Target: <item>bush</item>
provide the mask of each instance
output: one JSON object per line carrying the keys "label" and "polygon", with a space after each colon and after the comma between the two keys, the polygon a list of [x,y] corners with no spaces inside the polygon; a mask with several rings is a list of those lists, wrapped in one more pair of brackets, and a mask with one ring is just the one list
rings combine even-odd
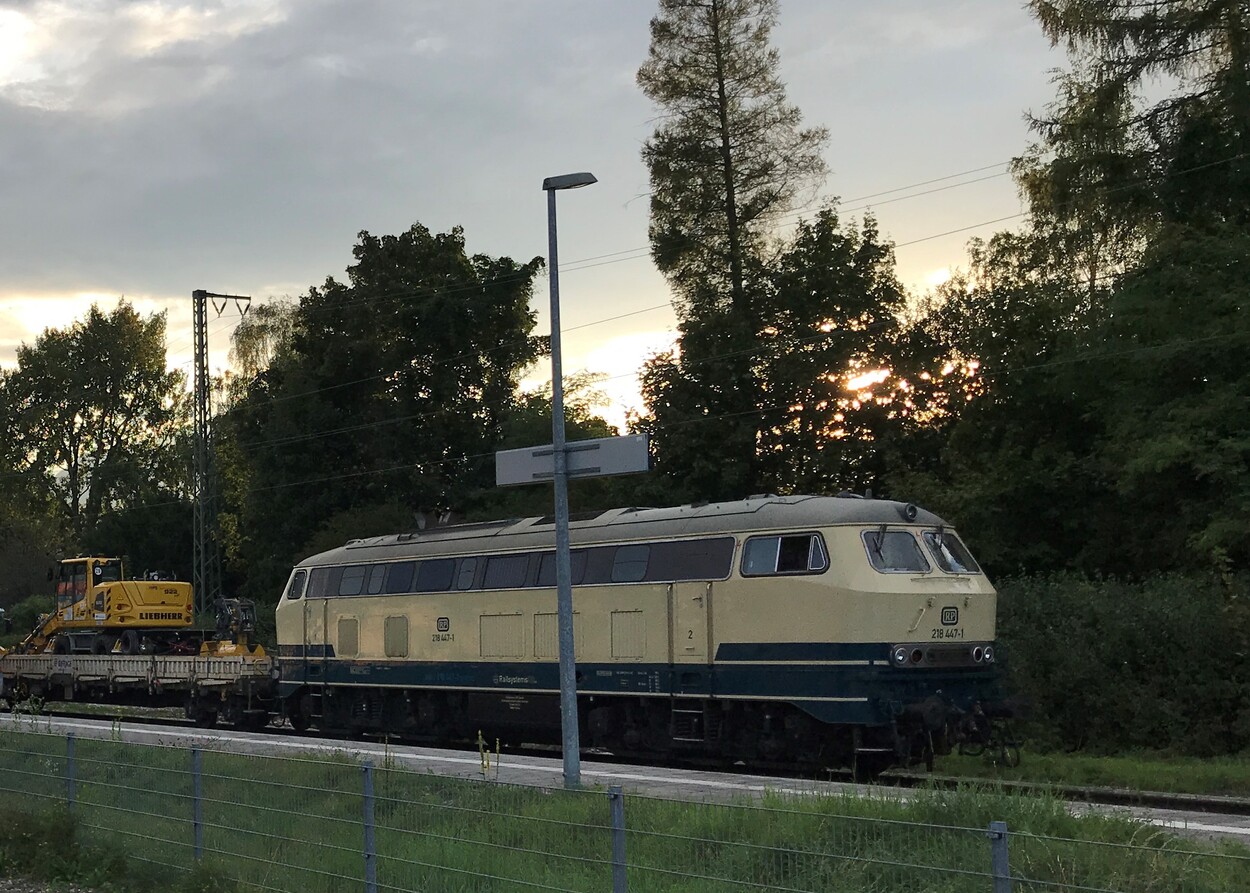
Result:
{"label": "bush", "polygon": [[1246,658],[1250,639],[1250,578],[1168,575],[1136,583],[1091,579],[1067,572],[1050,576],[1009,579],[1000,584],[999,638],[1011,688],[1032,704],[1026,730],[1036,745],[1103,753],[1155,749],[1196,756],[1234,753],[1250,746],[1250,667]]}
{"label": "bush", "polygon": [[48,595],[34,595],[26,598],[11,607],[6,614],[7,623],[0,627],[0,634],[4,634],[4,640],[8,642],[20,642],[34,627],[40,614],[51,613],[56,608],[55,597]]}
{"label": "bush", "polygon": [[101,887],[121,893],[229,893],[238,889],[238,885],[213,869],[198,865],[191,871],[180,874],[170,869],[132,858],[111,848],[107,850],[85,844],[78,823],[72,814],[64,810],[26,810],[8,805],[0,808],[0,873],[9,876],[24,876],[49,881]]}

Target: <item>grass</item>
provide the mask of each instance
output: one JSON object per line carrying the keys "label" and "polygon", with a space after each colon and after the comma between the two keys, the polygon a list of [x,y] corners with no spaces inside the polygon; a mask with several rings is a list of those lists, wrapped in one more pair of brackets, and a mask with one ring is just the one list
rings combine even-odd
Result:
{"label": "grass", "polygon": [[[991,889],[989,822],[1006,821],[1016,889],[1063,890],[1066,886],[1149,893],[1250,893],[1250,850],[1187,841],[1123,819],[1070,816],[1055,798],[1011,795],[991,785],[952,791],[919,791],[904,804],[881,798],[767,795],[762,802],[690,803],[630,796],[624,801],[629,888],[662,893],[775,889],[841,893],[911,889],[950,893]],[[187,750],[84,739],[75,741],[73,808],[67,811],[67,741],[32,727],[0,735],[0,868],[115,890],[283,891],[325,893],[365,889],[363,768],[346,758],[311,761],[204,752],[201,756],[202,862],[194,859],[191,756]],[[384,766],[373,770],[376,868],[380,889],[395,891],[611,890],[610,798],[602,791],[544,790],[437,777]]]}
{"label": "grass", "polygon": [[1012,769],[995,765],[984,757],[969,757],[954,755],[938,758],[934,773],[972,780],[1008,780],[1067,786],[1086,786],[1199,795],[1250,797],[1250,755],[1205,758],[1172,756],[1154,753],[1108,756],[1056,753],[1034,753],[1024,749],[1019,767]]}

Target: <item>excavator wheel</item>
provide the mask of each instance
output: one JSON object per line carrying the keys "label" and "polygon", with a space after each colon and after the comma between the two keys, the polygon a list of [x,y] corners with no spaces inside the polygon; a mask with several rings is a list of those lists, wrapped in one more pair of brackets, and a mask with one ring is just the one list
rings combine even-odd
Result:
{"label": "excavator wheel", "polygon": [[72,651],[72,646],[69,638],[63,635],[58,635],[53,639],[52,646],[52,653],[59,655],[69,655]]}
{"label": "excavator wheel", "polygon": [[117,638],[106,634],[100,634],[95,637],[92,642],[92,653],[98,655],[102,655],[111,653]]}
{"label": "excavator wheel", "polygon": [[122,654],[129,655],[134,655],[139,653],[141,644],[138,632],[134,630],[127,630],[120,636],[120,650]]}

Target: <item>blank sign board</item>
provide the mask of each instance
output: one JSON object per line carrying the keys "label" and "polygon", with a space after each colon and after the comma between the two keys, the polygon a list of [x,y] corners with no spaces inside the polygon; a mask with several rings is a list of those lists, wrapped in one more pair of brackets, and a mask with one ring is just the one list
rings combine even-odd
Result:
{"label": "blank sign board", "polygon": [[[567,471],[569,478],[577,478],[622,475],[649,471],[648,439],[646,435],[624,436],[566,443]],[[554,476],[554,452],[551,445],[496,452],[496,480],[498,487],[536,483],[551,480]]]}

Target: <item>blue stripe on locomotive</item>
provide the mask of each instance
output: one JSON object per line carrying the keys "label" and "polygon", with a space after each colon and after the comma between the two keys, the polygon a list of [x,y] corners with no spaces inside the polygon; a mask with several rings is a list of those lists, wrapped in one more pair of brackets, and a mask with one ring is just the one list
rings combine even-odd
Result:
{"label": "blue stripe on locomotive", "polygon": [[[995,668],[901,670],[889,666],[889,643],[733,643],[719,646],[715,665],[578,663],[578,691],[581,696],[634,694],[741,700],[779,700],[793,704],[823,723],[886,725],[908,705],[918,704],[935,694],[961,710],[998,696],[999,674]],[[359,661],[333,658],[332,649],[314,645],[305,661],[300,646],[285,646],[280,657],[283,696],[293,694],[302,684],[358,687],[443,689],[448,690],[558,692],[558,664],[554,662],[427,662],[407,660]],[[869,661],[848,665],[831,665],[812,661]]]}

